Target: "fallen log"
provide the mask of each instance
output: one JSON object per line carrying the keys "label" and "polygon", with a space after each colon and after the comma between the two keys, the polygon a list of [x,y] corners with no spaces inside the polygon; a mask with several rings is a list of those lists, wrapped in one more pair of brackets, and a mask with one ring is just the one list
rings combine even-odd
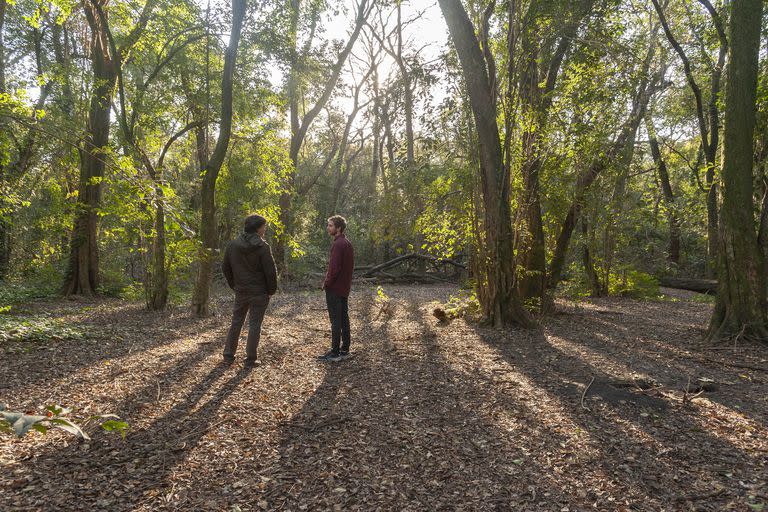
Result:
{"label": "fallen log", "polygon": [[443,264],[445,263],[453,265],[459,268],[466,269],[466,266],[460,263],[447,259],[439,259],[433,256],[415,253],[411,253],[409,254],[401,255],[381,264],[374,266],[365,272],[361,277],[370,277],[379,272],[408,260],[418,259],[428,261],[439,264]]}
{"label": "fallen log", "polygon": [[715,280],[686,278],[664,277],[659,279],[659,284],[664,287],[687,290],[707,294],[715,294],[717,291],[718,282]]}

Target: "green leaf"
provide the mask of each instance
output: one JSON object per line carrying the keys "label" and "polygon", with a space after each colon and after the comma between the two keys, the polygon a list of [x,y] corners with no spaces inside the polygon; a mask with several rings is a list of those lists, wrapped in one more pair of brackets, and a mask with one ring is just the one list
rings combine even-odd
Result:
{"label": "green leaf", "polygon": [[43,434],[47,434],[48,428],[40,423],[37,423],[32,426],[32,430],[33,429]]}
{"label": "green leaf", "polygon": [[9,423],[11,427],[19,437],[23,437],[35,424],[46,419],[45,416],[26,415],[26,414],[15,412],[9,412],[1,411],[0,415],[5,421]]}
{"label": "green leaf", "polygon": [[51,424],[56,426],[64,430],[80,437],[86,440],[90,440],[90,437],[77,425],[69,420],[62,418],[54,418],[49,420]]}
{"label": "green leaf", "polygon": [[109,420],[104,422],[101,426],[106,432],[119,431],[122,438],[125,439],[127,433],[130,428],[128,422],[113,420]]}

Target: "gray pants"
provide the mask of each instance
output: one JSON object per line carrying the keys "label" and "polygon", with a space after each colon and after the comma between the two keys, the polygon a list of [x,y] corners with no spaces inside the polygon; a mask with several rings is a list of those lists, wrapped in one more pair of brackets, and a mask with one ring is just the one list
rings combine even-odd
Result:
{"label": "gray pants", "polygon": [[223,355],[226,358],[233,358],[236,352],[241,330],[247,314],[249,318],[249,328],[246,349],[246,358],[255,360],[257,355],[261,326],[269,301],[269,295],[258,295],[246,292],[236,292],[232,320],[227,337]]}

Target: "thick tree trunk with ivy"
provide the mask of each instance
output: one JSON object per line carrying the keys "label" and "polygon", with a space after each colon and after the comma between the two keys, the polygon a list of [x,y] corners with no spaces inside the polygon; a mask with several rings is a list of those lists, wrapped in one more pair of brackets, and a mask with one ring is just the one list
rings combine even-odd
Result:
{"label": "thick tree trunk with ivy", "polygon": [[198,271],[192,301],[193,314],[201,317],[209,315],[209,299],[213,268],[218,246],[217,229],[215,210],[215,189],[217,178],[227,152],[231,135],[233,108],[233,76],[246,6],[246,0],[232,0],[232,26],[229,43],[225,55],[222,79],[221,118],[217,142],[212,155],[202,172],[203,177],[201,195],[201,221],[199,233],[201,238],[201,246],[199,254]]}
{"label": "thick tree trunk with ivy", "polygon": [[[109,142],[111,104],[117,77],[114,60],[102,20],[93,2],[85,1],[84,6],[91,32],[91,60],[93,72],[93,88],[83,146],[79,149],[80,161],[80,175],[77,200],[75,207],[75,219],[71,240],[68,270],[62,290],[65,295],[76,294],[90,295],[96,293],[99,282],[98,221],[98,210],[101,199],[101,182],[104,175],[106,156],[105,151]],[[106,2],[98,4],[103,8]]]}
{"label": "thick tree trunk with ivy", "polygon": [[[6,206],[6,191],[0,188],[0,280],[5,279],[9,270],[10,258],[10,224],[7,217]],[[4,28],[5,16],[7,4],[6,0],[0,0],[0,94],[6,93],[6,81],[5,77],[6,73],[4,33]],[[0,118],[0,145],[5,146],[7,134],[6,121]],[[5,187],[6,175],[6,170],[2,162],[4,155],[0,155],[0,187]]]}
{"label": "thick tree trunk with ivy", "polygon": [[478,276],[478,287],[484,289],[477,295],[484,298],[483,305],[484,313],[492,324],[498,326],[514,324],[529,327],[534,325],[534,321],[523,307],[515,286],[514,274],[515,262],[513,250],[513,237],[509,202],[510,185],[503,161],[492,88],[485,61],[472,25],[460,0],[438,0],[460,61],[463,75],[468,91],[480,148],[481,183],[484,209],[484,231],[482,239],[484,244],[480,251],[487,259],[484,276]]}
{"label": "thick tree trunk with ivy", "polygon": [[768,328],[766,322],[766,277],[764,264],[758,242],[758,230],[754,214],[753,183],[753,158],[758,64],[763,4],[761,0],[740,0],[732,3],[729,30],[730,48],[728,78],[725,97],[725,122],[722,179],[718,263],[718,276],[719,286],[715,309],[709,325],[708,338],[712,341],[726,340],[736,336],[768,342]]}

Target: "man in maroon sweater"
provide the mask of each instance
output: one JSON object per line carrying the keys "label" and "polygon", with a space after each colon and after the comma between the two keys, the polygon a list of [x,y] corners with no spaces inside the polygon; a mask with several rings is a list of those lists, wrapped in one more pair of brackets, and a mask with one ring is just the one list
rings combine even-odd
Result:
{"label": "man in maroon sweater", "polygon": [[328,361],[337,361],[348,357],[351,342],[348,308],[348,297],[350,293],[354,262],[354,253],[352,245],[345,235],[346,221],[342,216],[334,215],[327,220],[327,232],[334,239],[332,244],[328,269],[322,287],[325,291],[332,332],[332,346],[330,351],[317,359]]}

